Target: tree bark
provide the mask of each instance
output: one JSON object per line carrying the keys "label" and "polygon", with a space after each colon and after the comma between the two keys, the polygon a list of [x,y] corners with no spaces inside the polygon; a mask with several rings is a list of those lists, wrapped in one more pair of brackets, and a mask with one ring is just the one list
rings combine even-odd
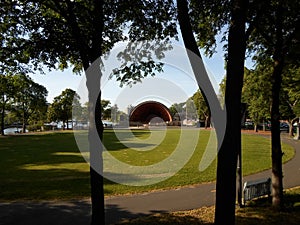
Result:
{"label": "tree bark", "polygon": [[[177,0],[178,18],[179,23],[181,32],[185,47],[188,51],[187,52],[194,74],[195,73],[194,69],[195,65],[194,66],[191,58],[198,56],[201,60],[202,58],[196,42],[191,25],[188,12],[188,4],[186,0]],[[209,107],[209,103],[206,95],[201,87],[199,87],[201,93],[207,105]],[[196,55],[195,56],[191,55],[191,53]]]}
{"label": "tree bark", "polygon": [[249,1],[243,0],[237,0],[233,2],[231,14],[231,19],[228,40],[228,53],[225,98],[225,106],[227,110],[227,125],[224,140],[218,154],[217,169],[216,200],[215,223],[217,225],[235,225],[235,211],[236,189],[236,178],[238,154],[241,154],[241,116],[240,112],[241,106],[241,94],[243,82],[245,53],[246,49],[246,40],[245,29],[246,15]]}
{"label": "tree bark", "polygon": [[272,148],[272,206],[278,209],[281,209],[283,205],[283,184],[282,177],[283,179],[282,166],[282,154],[280,132],[280,124],[279,117],[280,119],[279,106],[279,93],[281,81],[281,72],[282,70],[281,66],[282,62],[275,61],[275,65],[274,70],[272,77],[273,78],[272,93],[271,121],[272,127],[271,126]]}
{"label": "tree bark", "polygon": [[271,115],[271,134],[272,142],[271,140],[272,150],[272,206],[280,211],[283,207],[283,184],[282,161],[282,154],[280,132],[280,112],[279,108],[280,104],[280,92],[282,80],[282,74],[284,63],[283,43],[282,22],[282,6],[279,4],[276,14],[277,14],[275,24],[276,22],[276,41],[274,54],[273,58],[274,60],[274,68],[271,79],[272,81],[272,92]]}
{"label": "tree bark", "polygon": [[[226,89],[227,93],[225,98],[227,113],[227,125],[224,140],[221,145],[218,156],[216,203],[215,225],[223,224],[230,225],[235,223],[235,210],[236,188],[236,180],[237,158],[238,154],[241,149],[241,132],[240,128],[241,118],[240,112],[241,106],[241,94],[243,79],[244,68],[245,48],[246,50],[245,23],[246,13],[248,5],[248,1],[244,1],[240,0],[235,2],[235,6],[232,15],[232,25],[230,29],[227,72],[227,80],[226,85],[228,85]],[[187,1],[185,0],[177,0],[178,14],[179,23],[185,47],[201,58],[201,56],[194,37],[189,19]],[[223,114],[220,105],[211,110],[218,138],[218,128],[220,125],[217,121],[217,115]],[[187,51],[189,59],[193,69],[194,74],[198,76],[197,65],[195,65],[198,61],[194,60],[192,54],[188,51]],[[214,96],[206,96],[200,87],[200,89],[207,103],[207,97],[216,97]],[[201,77],[205,83],[207,77],[206,77],[204,73]],[[214,93],[213,88],[209,87],[209,93]]]}
{"label": "tree bark", "polygon": [[4,135],[4,125],[5,111],[5,102],[4,95],[2,96],[3,100],[3,103],[1,111],[1,135]]}
{"label": "tree bark", "polygon": [[23,119],[22,124],[22,133],[26,133],[26,117],[25,119],[26,115],[25,109],[24,104],[24,102],[23,105],[23,116],[22,121]]}
{"label": "tree bark", "polygon": [[90,157],[90,181],[92,210],[91,221],[91,225],[105,224],[105,208],[104,195],[103,162],[103,155],[102,157],[103,149],[102,143],[103,137],[103,125],[101,119],[101,96],[100,83],[102,74],[100,68],[100,60],[98,60],[88,68],[85,68],[86,76],[86,85],[88,90],[89,102],[88,106],[89,120],[89,126],[88,137]]}

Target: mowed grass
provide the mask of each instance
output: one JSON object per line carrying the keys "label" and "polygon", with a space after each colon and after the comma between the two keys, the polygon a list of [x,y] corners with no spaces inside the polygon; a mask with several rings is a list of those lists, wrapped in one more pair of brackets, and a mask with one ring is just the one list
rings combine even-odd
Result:
{"label": "mowed grass", "polygon": [[[48,199],[69,199],[86,197],[90,196],[89,170],[89,166],[81,154],[76,144],[73,133],[69,132],[56,132],[52,133],[44,133],[32,135],[20,135],[0,137],[0,200],[6,200],[27,199],[31,200]],[[166,133],[162,134],[158,129],[151,132],[147,130],[132,130],[133,136],[129,130],[121,130],[115,131],[121,133],[116,133],[112,130],[105,130],[104,137],[104,145],[115,158],[129,165],[138,166],[147,166],[168,158],[175,150],[183,133],[178,129],[168,129]],[[213,160],[206,170],[200,172],[198,168],[202,157],[207,145],[210,131],[201,130],[198,142],[193,155],[184,166],[173,176],[168,179],[153,185],[141,186],[132,186],[117,184],[109,180],[105,180],[105,191],[106,195],[112,195],[132,193],[155,190],[156,189],[165,189],[208,182],[215,180],[216,168],[216,160]],[[243,134],[243,173],[244,175],[253,173],[270,168],[271,164],[270,143],[269,139],[254,135]],[[292,158],[294,154],[293,148],[283,143],[284,156],[283,160],[286,161]],[[184,149],[194,148],[192,140],[185,138],[183,145]],[[157,138],[161,138],[162,141],[158,144],[154,143]]]}

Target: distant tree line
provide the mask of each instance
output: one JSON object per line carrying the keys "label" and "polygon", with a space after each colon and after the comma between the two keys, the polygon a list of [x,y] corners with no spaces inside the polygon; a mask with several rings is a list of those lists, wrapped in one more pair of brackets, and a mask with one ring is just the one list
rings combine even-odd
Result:
{"label": "distant tree line", "polygon": [[47,103],[46,98],[48,94],[47,89],[43,86],[34,82],[30,77],[24,74],[20,73],[15,75],[0,75],[0,95],[1,129],[1,134],[4,135],[4,131],[5,125],[10,125],[14,124],[18,125],[22,125],[22,132],[26,132],[26,127],[29,123],[32,127],[33,126],[41,124],[46,120],[47,112]]}
{"label": "distant tree line", "polygon": [[[12,126],[20,127],[21,132],[25,133],[28,130],[33,131],[40,130],[45,128],[45,123],[56,122],[62,122],[62,129],[69,129],[69,121],[83,122],[87,123],[88,117],[88,103],[80,104],[80,96],[73,90],[69,88],[65,89],[60,95],[56,96],[51,104],[47,102],[46,98],[48,94],[47,88],[33,81],[29,76],[22,73],[13,75],[11,74],[0,76],[0,113],[1,135],[4,135],[4,128]],[[106,120],[112,120],[115,122],[119,122],[120,116],[123,112],[119,111],[117,104],[111,106],[111,101],[102,99],[101,101],[102,113],[102,118]]]}

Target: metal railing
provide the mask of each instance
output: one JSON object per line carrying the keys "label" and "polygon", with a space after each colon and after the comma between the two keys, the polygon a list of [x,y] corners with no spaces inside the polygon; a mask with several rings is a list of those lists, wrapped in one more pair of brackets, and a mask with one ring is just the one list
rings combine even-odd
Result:
{"label": "metal railing", "polygon": [[253,181],[249,181],[244,183],[243,194],[243,202],[245,206],[246,201],[252,200],[252,199],[263,196],[267,195],[270,196],[271,194],[271,178],[266,178],[262,179]]}

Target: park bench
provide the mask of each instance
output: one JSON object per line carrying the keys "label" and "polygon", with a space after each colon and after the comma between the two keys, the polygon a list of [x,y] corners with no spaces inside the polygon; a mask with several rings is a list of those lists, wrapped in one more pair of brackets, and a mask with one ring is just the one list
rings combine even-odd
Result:
{"label": "park bench", "polygon": [[271,194],[271,178],[266,178],[262,179],[253,181],[248,181],[244,183],[243,192],[243,196],[244,206],[247,200],[248,201],[255,198],[267,195],[270,196]]}

